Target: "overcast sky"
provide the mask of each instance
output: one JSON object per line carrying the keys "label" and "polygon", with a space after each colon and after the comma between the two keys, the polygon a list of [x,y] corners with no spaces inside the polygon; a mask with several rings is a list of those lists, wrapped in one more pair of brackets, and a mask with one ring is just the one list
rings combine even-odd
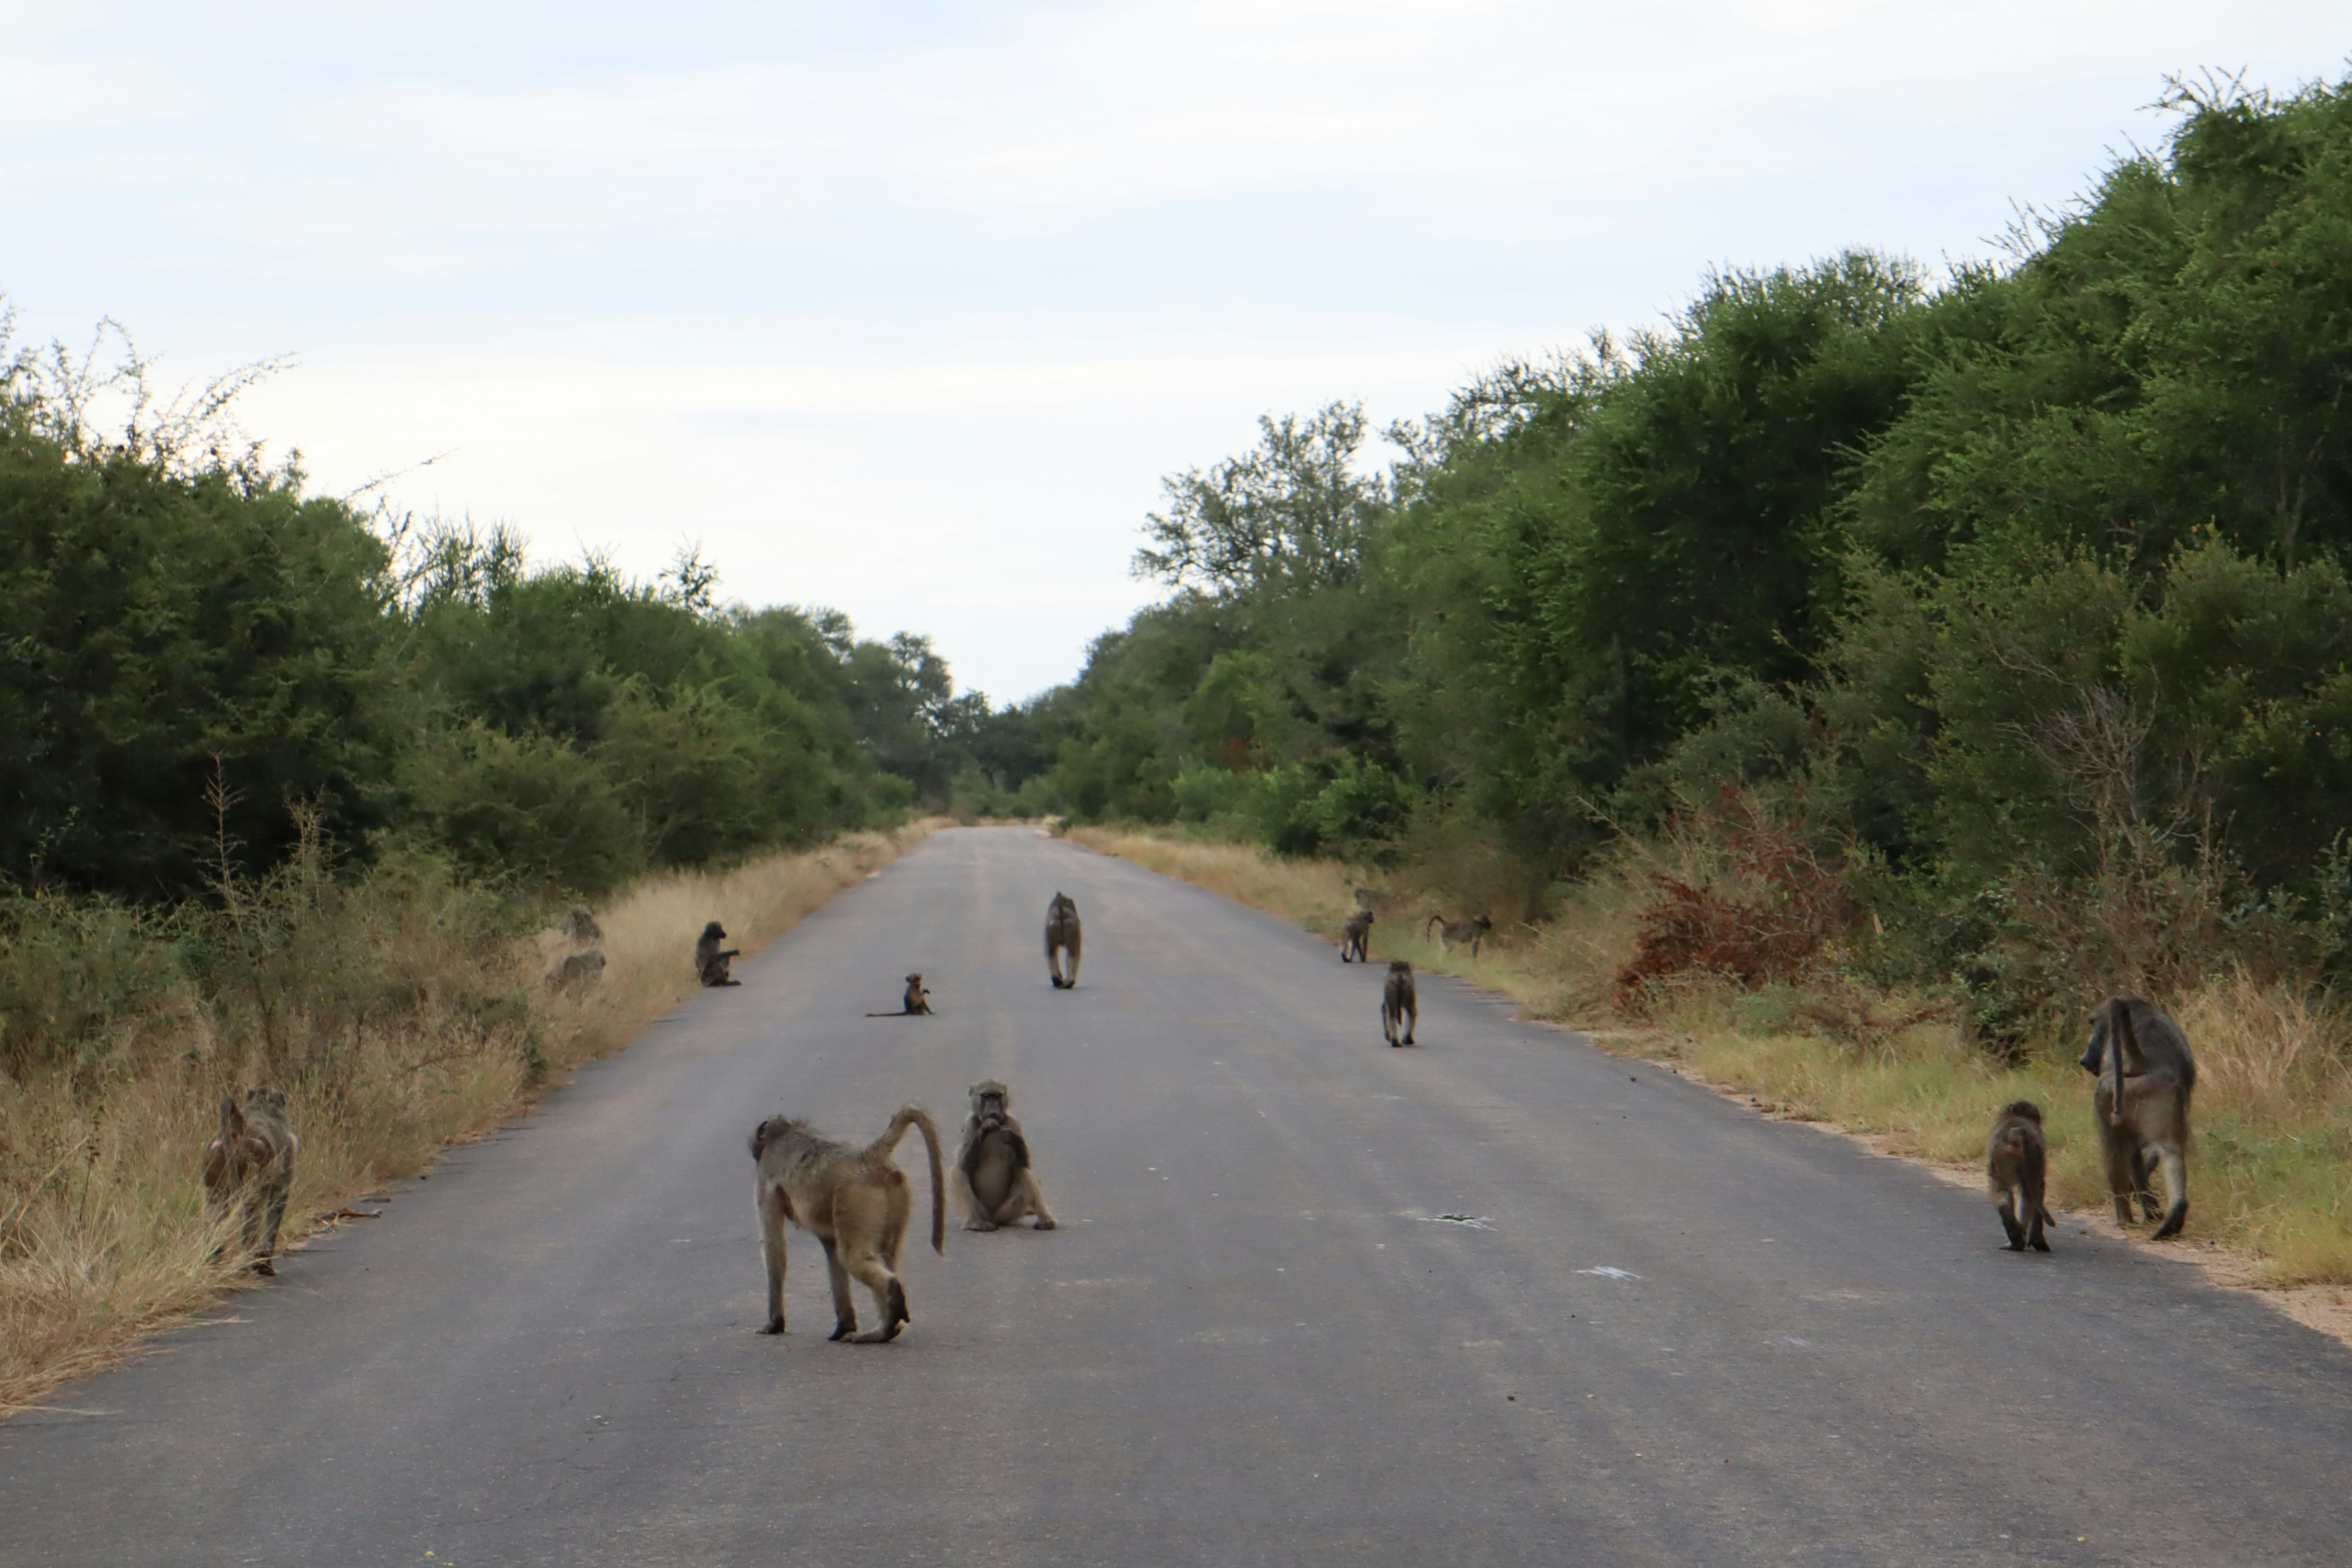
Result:
{"label": "overcast sky", "polygon": [[519,525],[541,560],[598,548],[648,575],[698,540],[734,599],[838,605],[869,633],[929,631],[965,684],[1013,700],[1073,675],[1089,639],[1149,597],[1126,569],[1160,475],[1246,447],[1258,415],[1360,398],[1376,423],[1428,411],[1482,367],[1658,319],[1715,267],[1793,263],[1860,243],[1936,261],[1985,254],[2019,204],[2063,205],[2127,144],[2159,140],[2164,75],[2216,66],[2279,89],[2344,75],[2352,24],[2340,0],[1685,3],[906,3],[594,5],[0,3],[0,279],[26,338],[72,337],[113,314],[180,380],[283,353],[299,364],[247,396],[243,421],[337,493],[391,469],[401,506]]}

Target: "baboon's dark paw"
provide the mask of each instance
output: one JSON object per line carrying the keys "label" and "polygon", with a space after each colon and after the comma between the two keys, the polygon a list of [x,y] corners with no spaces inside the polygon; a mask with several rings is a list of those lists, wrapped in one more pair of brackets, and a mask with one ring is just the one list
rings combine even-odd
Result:
{"label": "baboon's dark paw", "polygon": [[830,1342],[842,1341],[854,1335],[857,1330],[855,1319],[838,1322],[835,1331],[828,1338]]}
{"label": "baboon's dark paw", "polygon": [[268,1259],[263,1259],[256,1262],[252,1267],[252,1270],[256,1275],[273,1277],[277,1274],[273,1262]]}
{"label": "baboon's dark paw", "polygon": [[757,1332],[762,1335],[781,1336],[786,1332],[785,1326],[782,1320],[776,1320],[759,1329]]}
{"label": "baboon's dark paw", "polygon": [[2053,1250],[2049,1243],[2045,1240],[2035,1240],[2032,1245],[2033,1250],[2042,1253],[2049,1253]]}

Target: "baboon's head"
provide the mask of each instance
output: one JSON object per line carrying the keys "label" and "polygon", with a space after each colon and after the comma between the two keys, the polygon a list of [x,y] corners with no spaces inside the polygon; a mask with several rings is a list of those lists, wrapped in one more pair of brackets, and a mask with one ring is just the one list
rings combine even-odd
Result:
{"label": "baboon's head", "polygon": [[1410,974],[1412,971],[1412,966],[1408,961],[1399,959],[1391,961],[1390,968],[1391,973],[1404,974]]}
{"label": "baboon's head", "polygon": [[920,972],[908,973],[905,978],[908,984],[913,986],[919,986],[923,979]]}
{"label": "baboon's head", "polygon": [[288,1098],[283,1090],[272,1086],[257,1086],[247,1090],[245,1097],[247,1105],[283,1113],[288,1106]]}
{"label": "baboon's head", "polygon": [[1473,923],[1482,931],[1492,930],[1494,922],[1488,915],[1481,914],[1475,918]]}
{"label": "baboon's head", "polygon": [[723,940],[727,934],[719,922],[714,920],[707,923],[702,934],[705,939],[713,940]]}
{"label": "baboon's head", "polygon": [[974,1118],[984,1124],[1001,1123],[1009,1113],[1010,1097],[1009,1089],[1000,1081],[989,1079],[972,1085],[970,1090],[971,1111]]}
{"label": "baboon's head", "polygon": [[2042,1113],[2036,1102],[2025,1100],[2018,1100],[2006,1105],[2000,1113],[2001,1117],[2013,1117],[2029,1121],[2039,1126],[2042,1120]]}

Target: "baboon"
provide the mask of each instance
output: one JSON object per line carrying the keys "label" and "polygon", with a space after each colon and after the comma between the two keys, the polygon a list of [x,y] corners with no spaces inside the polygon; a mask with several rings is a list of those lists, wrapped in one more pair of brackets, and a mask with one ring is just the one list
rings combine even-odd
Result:
{"label": "baboon", "polygon": [[1370,910],[1360,909],[1349,917],[1343,929],[1342,962],[1369,962],[1368,952],[1369,932],[1376,918]]}
{"label": "baboon", "polygon": [[601,951],[592,949],[586,952],[569,955],[545,977],[546,990],[576,998],[599,982],[607,961]]}
{"label": "baboon", "polygon": [[[1052,984],[1056,988],[1075,988],[1077,982],[1082,931],[1077,910],[1074,900],[1057,890],[1049,906],[1045,926],[1045,950]],[[1060,957],[1061,952],[1067,952],[1068,976],[1064,976]]]}
{"label": "baboon", "polygon": [[889,1012],[877,1012],[866,1014],[869,1017],[877,1017],[931,1015],[933,1011],[924,986],[921,973],[906,975],[906,984],[901,1009]]}
{"label": "baboon", "polygon": [[[930,1243],[943,1255],[944,1209],[941,1150],[935,1124],[925,1111],[910,1104],[895,1113],[885,1133],[862,1149],[826,1139],[800,1120],[773,1116],[758,1126],[749,1143],[758,1169],[756,1190],[766,1268],[768,1320],[761,1332],[782,1335],[785,1331],[786,1222],[817,1237],[825,1253],[836,1322],[831,1340],[871,1344],[893,1340],[911,1317],[897,1268],[913,1205],[905,1177],[894,1163],[893,1152],[909,1125],[920,1129],[929,1156],[933,1216]],[[853,1278],[870,1289],[881,1323],[874,1330],[859,1333],[849,1285]]]}
{"label": "baboon", "polygon": [[268,1277],[276,1274],[273,1259],[300,1142],[287,1115],[287,1095],[278,1088],[261,1085],[246,1090],[242,1107],[235,1097],[225,1096],[220,1104],[220,1129],[205,1151],[203,1172],[208,1212],[223,1213],[242,1188],[242,1232],[244,1251],[253,1258],[252,1271]]}
{"label": "baboon", "polygon": [[1383,988],[1381,1014],[1384,1036],[1391,1047],[1413,1045],[1417,1018],[1417,1000],[1412,968],[1408,961],[1393,960]]}
{"label": "baboon", "polygon": [[964,1126],[962,1142],[951,1180],[953,1192],[969,1230],[991,1231],[1034,1215],[1039,1231],[1057,1228],[1030,1163],[1029,1150],[1019,1122],[1010,1114],[1010,1090],[1001,1082],[992,1079],[974,1084],[970,1089],[971,1110]]}
{"label": "baboon", "polygon": [[2149,1184],[2150,1156],[2162,1167],[2168,1205],[2152,1239],[2167,1239],[2180,1232],[2188,1206],[2185,1165],[2189,1112],[2195,1079],[2194,1063],[2185,1035],[2167,1014],[2142,997],[2120,994],[2109,998],[2094,1010],[2092,1037],[2079,1065],[2097,1078],[2094,1109],[2118,1225],[2131,1223],[2131,1198],[2137,1197],[2145,1219],[2154,1219],[2158,1212]]}
{"label": "baboon", "polygon": [[715,920],[707,923],[696,945],[695,961],[700,983],[706,987],[739,986],[741,983],[730,977],[731,960],[740,955],[740,950],[721,948],[719,944],[728,936],[720,923]]}
{"label": "baboon", "polygon": [[2046,1151],[2041,1110],[2033,1101],[2021,1100],[2007,1104],[1999,1114],[1989,1138],[1986,1155],[1988,1185],[2011,1250],[2051,1251],[2043,1232],[2045,1225],[2054,1225],[2044,1205]]}
{"label": "baboon", "polygon": [[1424,924],[1424,937],[1426,941],[1432,927],[1435,928],[1437,943],[1443,954],[1450,952],[1451,943],[1468,942],[1473,958],[1476,957],[1485,936],[1492,930],[1493,922],[1489,916],[1482,915],[1458,921],[1446,921],[1442,914],[1432,914]]}
{"label": "baboon", "polygon": [[576,946],[590,946],[602,941],[603,931],[591,912],[585,906],[573,906],[559,923],[558,931]]}

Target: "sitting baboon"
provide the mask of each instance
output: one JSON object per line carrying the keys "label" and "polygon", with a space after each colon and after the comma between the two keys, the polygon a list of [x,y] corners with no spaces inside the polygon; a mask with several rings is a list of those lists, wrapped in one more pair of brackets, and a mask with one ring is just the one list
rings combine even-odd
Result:
{"label": "sitting baboon", "polygon": [[225,1096],[220,1104],[220,1130],[205,1149],[202,1168],[208,1212],[221,1214],[242,1188],[242,1239],[255,1273],[275,1275],[273,1259],[300,1142],[287,1116],[287,1095],[276,1087],[261,1086],[246,1090],[241,1107],[236,1098]]}
{"label": "sitting baboon", "polygon": [[740,954],[739,950],[719,947],[727,935],[719,921],[708,922],[696,944],[695,962],[700,984],[706,987],[719,987],[741,984],[731,977],[731,960]]}
{"label": "sitting baboon", "polygon": [[906,984],[901,1009],[888,1012],[867,1013],[866,1017],[876,1017],[931,1015],[932,1011],[920,972],[906,975]]}
{"label": "sitting baboon", "polygon": [[2046,1150],[2041,1110],[2032,1100],[2019,1100],[2006,1105],[2000,1113],[1988,1140],[1987,1155],[1987,1184],[2011,1250],[2051,1251],[2044,1235],[2044,1225],[2054,1225],[2044,1207]]}
{"label": "sitting baboon", "polygon": [[604,932],[586,906],[573,906],[559,923],[558,931],[576,946],[590,946],[601,941]]}
{"label": "sitting baboon", "polygon": [[1349,916],[1343,929],[1342,962],[1368,962],[1368,937],[1375,918],[1371,910],[1360,909]]}
{"label": "sitting baboon", "polygon": [[[1082,933],[1078,912],[1074,900],[1057,890],[1050,903],[1045,924],[1045,948],[1051,982],[1055,988],[1075,988],[1077,981]],[[1067,953],[1068,970],[1065,978],[1059,953]]]}
{"label": "sitting baboon", "polygon": [[[790,1222],[817,1237],[824,1250],[836,1320],[832,1340],[865,1343],[890,1342],[911,1318],[897,1266],[913,1205],[904,1176],[893,1161],[893,1152],[909,1124],[920,1129],[929,1156],[933,1214],[932,1246],[943,1255],[944,1212],[941,1150],[935,1125],[923,1110],[908,1105],[896,1113],[884,1134],[861,1149],[814,1134],[806,1122],[777,1115],[761,1123],[750,1141],[758,1171],[756,1189],[767,1275],[768,1334],[785,1333],[786,1224]],[[881,1323],[860,1334],[849,1286],[853,1277],[872,1291]]]}
{"label": "sitting baboon", "polygon": [[1435,928],[1436,940],[1442,953],[1450,952],[1451,943],[1468,942],[1472,957],[1476,958],[1485,935],[1492,930],[1493,922],[1489,916],[1482,915],[1458,921],[1448,921],[1441,914],[1432,914],[1424,924],[1424,939],[1430,935],[1431,928]]}
{"label": "sitting baboon", "polygon": [[1031,1164],[1028,1147],[1019,1122],[1011,1115],[1009,1089],[992,1079],[971,1086],[971,1106],[952,1177],[952,1189],[969,1230],[991,1231],[1034,1215],[1039,1231],[1057,1228]]}
{"label": "sitting baboon", "polygon": [[2097,1077],[2094,1109],[2118,1225],[2131,1223],[2131,1198],[2137,1196],[2145,1218],[2155,1219],[2158,1210],[2148,1180],[2151,1155],[2162,1167],[2168,1203],[2153,1239],[2167,1239],[2180,1232],[2188,1207],[2185,1166],[2189,1111],[2195,1081],[2195,1067],[2185,1035],[2168,1016],[2145,998],[2116,994],[2094,1010],[2092,1037],[2079,1065]]}
{"label": "sitting baboon", "polygon": [[598,950],[592,949],[586,952],[569,955],[545,977],[546,990],[576,998],[598,983],[606,965],[605,956]]}
{"label": "sitting baboon", "polygon": [[1413,1045],[1417,1018],[1417,1001],[1412,967],[1406,960],[1393,960],[1383,987],[1381,1014],[1384,1036],[1391,1047]]}

